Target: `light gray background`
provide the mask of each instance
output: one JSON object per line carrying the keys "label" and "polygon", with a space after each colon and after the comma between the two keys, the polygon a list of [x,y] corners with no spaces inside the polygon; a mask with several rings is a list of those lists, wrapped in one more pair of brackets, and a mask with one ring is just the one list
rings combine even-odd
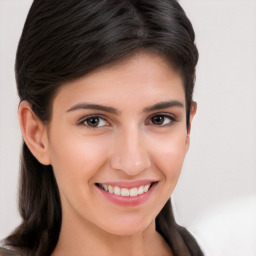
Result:
{"label": "light gray background", "polygon": [[[200,54],[200,58],[197,70],[197,79],[194,98],[198,103],[198,110],[192,127],[191,146],[185,162],[182,175],[173,196],[176,217],[178,222],[186,226],[194,225],[211,209],[252,196],[256,196],[256,53],[256,0],[182,0],[181,3],[192,22],[196,33],[196,41]],[[17,117],[18,99],[16,91],[14,73],[14,63],[16,48],[28,10],[32,0],[0,0],[0,130],[0,239],[6,236],[20,221],[18,216],[16,202],[18,175],[19,155],[21,140]]]}

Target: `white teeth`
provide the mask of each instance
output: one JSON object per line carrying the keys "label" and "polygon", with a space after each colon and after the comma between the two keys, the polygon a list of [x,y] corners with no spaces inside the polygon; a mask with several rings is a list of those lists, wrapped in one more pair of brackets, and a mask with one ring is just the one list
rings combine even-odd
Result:
{"label": "white teeth", "polygon": [[137,188],[133,188],[129,190],[130,194],[130,196],[137,196],[138,192]]}
{"label": "white teeth", "polygon": [[151,183],[144,186],[136,187],[130,189],[126,188],[121,188],[117,186],[112,187],[114,186],[103,184],[99,184],[99,188],[100,187],[106,191],[110,193],[114,193],[115,195],[127,197],[129,196],[134,197],[142,194],[147,192],[149,189],[151,185]]}
{"label": "white teeth", "polygon": [[107,186],[107,191],[110,193],[114,193],[113,187],[110,185]]}
{"label": "white teeth", "polygon": [[144,189],[143,186],[140,186],[138,190],[138,193],[139,195],[144,193]]}
{"label": "white teeth", "polygon": [[121,196],[129,196],[130,194],[128,189],[126,188],[122,188],[121,191]]}
{"label": "white teeth", "polygon": [[115,186],[114,189],[114,194],[116,195],[120,195],[121,193],[121,191],[119,187],[117,186]]}
{"label": "white teeth", "polygon": [[144,192],[147,192],[149,190],[150,186],[150,184],[149,184],[145,186],[144,187]]}

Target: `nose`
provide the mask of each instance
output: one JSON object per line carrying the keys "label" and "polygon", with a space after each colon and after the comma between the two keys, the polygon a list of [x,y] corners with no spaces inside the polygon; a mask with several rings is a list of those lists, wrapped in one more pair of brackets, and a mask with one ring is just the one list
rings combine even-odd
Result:
{"label": "nose", "polygon": [[117,137],[112,154],[111,159],[111,166],[113,169],[120,170],[124,172],[130,176],[136,176],[141,172],[147,169],[151,166],[151,162],[149,153],[145,142],[142,135],[136,130],[134,129],[129,131],[124,131]]}

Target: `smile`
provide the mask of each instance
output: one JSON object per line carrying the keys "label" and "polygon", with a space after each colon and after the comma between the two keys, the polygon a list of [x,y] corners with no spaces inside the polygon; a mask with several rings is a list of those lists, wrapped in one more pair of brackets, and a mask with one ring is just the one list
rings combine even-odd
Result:
{"label": "smile", "polygon": [[112,186],[112,185],[96,183],[97,186],[103,190],[111,194],[124,197],[135,197],[143,194],[147,192],[152,187],[155,182],[153,182],[142,186],[130,188],[130,189],[117,186]]}

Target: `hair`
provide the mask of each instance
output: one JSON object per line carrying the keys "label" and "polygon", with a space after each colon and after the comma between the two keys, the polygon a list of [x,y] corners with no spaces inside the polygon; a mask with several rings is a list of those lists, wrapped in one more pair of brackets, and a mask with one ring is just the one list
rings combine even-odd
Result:
{"label": "hair", "polygon": [[[174,67],[179,71],[183,79],[186,102],[187,125],[189,129],[189,117],[195,78],[195,69],[198,59],[198,53],[195,43],[195,37],[193,28],[184,11],[176,0],[163,0],[157,1],[147,0],[34,0],[27,17],[20,40],[17,52],[15,69],[18,92],[21,101],[25,100],[29,102],[35,114],[44,122],[49,122],[51,118],[52,102],[59,88],[65,83],[85,75],[100,67],[129,57],[141,50],[158,54],[163,57]],[[5,240],[6,244],[18,248],[26,255],[51,255],[57,243],[61,227],[61,206],[58,188],[51,165],[47,166],[40,164],[23,141],[21,161],[21,168],[19,198],[19,209],[22,219],[21,225]],[[169,245],[174,255],[194,255],[198,256],[203,254],[192,235],[184,228],[178,225],[175,221],[172,210],[171,201],[169,200],[156,218],[156,228]]]}

